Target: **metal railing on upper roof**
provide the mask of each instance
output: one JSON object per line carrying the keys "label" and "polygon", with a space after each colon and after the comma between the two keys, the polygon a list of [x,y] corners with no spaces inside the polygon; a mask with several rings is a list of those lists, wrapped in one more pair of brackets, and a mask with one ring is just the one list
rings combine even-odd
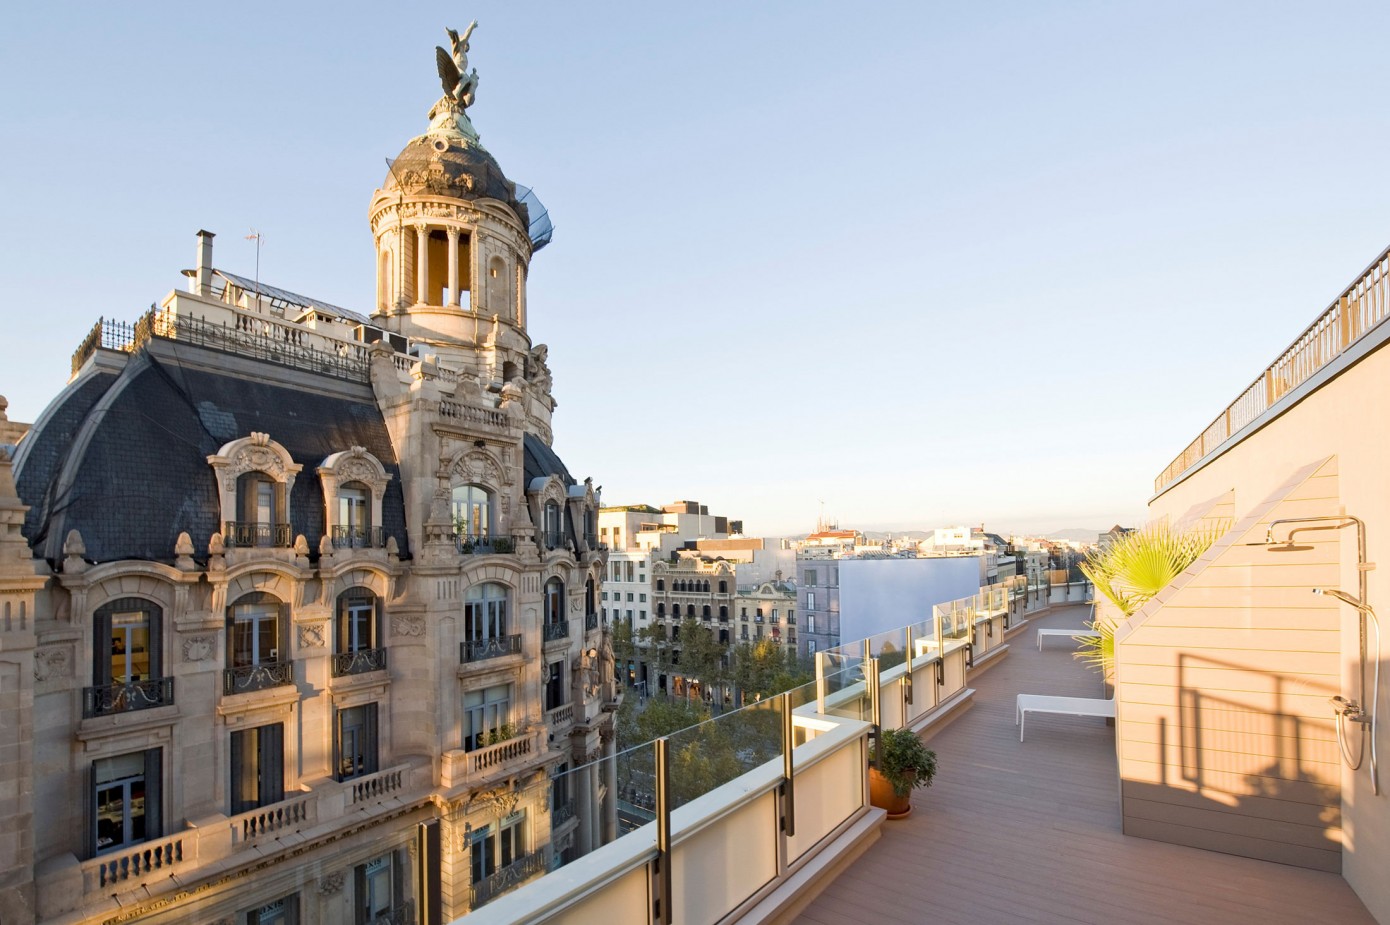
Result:
{"label": "metal railing on upper roof", "polygon": [[1274,362],[1155,478],[1154,491],[1159,493],[1325,366],[1347,351],[1350,346],[1390,316],[1390,248],[1386,248]]}

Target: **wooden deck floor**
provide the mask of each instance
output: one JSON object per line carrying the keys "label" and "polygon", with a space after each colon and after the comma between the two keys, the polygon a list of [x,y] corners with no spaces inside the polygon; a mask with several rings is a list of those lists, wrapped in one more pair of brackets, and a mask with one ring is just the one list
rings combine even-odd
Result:
{"label": "wooden deck floor", "polygon": [[942,767],[933,787],[914,792],[912,816],[884,824],[881,839],[819,895],[796,920],[801,925],[1056,923],[1212,925],[1286,925],[1375,923],[1341,876],[1121,835],[1113,728],[1096,718],[1029,716],[1026,743],[1018,742],[1013,700],[1019,692],[1091,697],[1102,696],[1099,676],[1072,658],[1072,643],[1052,638],[1037,652],[1036,627],[1080,627],[1089,609],[1070,606],[1036,620],[1010,639],[1010,649],[1001,662],[971,679],[977,694],[971,709],[929,739]]}

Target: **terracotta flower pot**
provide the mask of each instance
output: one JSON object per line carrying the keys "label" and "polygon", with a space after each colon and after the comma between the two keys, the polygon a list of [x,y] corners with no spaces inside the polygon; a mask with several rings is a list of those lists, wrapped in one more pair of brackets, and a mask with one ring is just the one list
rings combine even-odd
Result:
{"label": "terracotta flower pot", "polygon": [[890,781],[874,767],[869,766],[870,786],[870,805],[887,810],[888,819],[899,819],[907,817],[911,812],[911,793],[898,797]]}

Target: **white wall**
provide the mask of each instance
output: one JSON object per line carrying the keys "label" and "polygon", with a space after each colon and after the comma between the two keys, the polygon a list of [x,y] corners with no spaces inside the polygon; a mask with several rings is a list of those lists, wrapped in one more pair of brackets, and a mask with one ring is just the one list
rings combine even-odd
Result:
{"label": "white wall", "polygon": [[930,619],[933,605],[974,595],[980,590],[980,559],[974,556],[936,558],[844,559],[839,561],[840,597],[840,640],[849,642]]}

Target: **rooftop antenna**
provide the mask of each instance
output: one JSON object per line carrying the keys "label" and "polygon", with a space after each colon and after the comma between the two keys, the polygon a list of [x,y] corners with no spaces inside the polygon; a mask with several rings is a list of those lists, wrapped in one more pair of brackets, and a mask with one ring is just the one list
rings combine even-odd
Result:
{"label": "rooftop antenna", "polygon": [[253,228],[245,237],[246,240],[256,240],[255,277],[255,287],[256,311],[261,311],[261,305],[259,283],[259,259],[263,238],[263,234]]}

